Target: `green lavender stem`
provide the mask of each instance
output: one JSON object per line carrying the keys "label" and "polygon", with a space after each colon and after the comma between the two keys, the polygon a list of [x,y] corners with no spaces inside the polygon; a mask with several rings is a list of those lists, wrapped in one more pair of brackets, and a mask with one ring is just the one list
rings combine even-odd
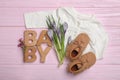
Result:
{"label": "green lavender stem", "polygon": [[[65,49],[64,45],[65,35],[64,31],[65,31],[63,27],[64,27],[63,24],[60,23],[60,17],[58,20],[58,25],[56,25],[56,23],[52,15],[50,20],[50,16],[48,16],[46,22],[48,26],[48,30],[49,29],[53,31],[53,34],[51,34],[49,32],[50,37],[52,35],[52,39],[51,39],[53,43],[55,50],[56,51],[59,63],[59,66],[62,65],[65,57]],[[59,29],[59,30],[58,31],[58,29]],[[59,31],[60,31],[60,32],[59,33]]]}

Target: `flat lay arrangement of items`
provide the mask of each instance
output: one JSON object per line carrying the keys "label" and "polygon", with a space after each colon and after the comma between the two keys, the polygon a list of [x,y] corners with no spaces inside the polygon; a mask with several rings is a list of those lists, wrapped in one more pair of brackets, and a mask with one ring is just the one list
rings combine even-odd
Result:
{"label": "flat lay arrangement of items", "polygon": [[[66,57],[69,62],[67,66],[67,71],[74,74],[77,74],[82,72],[94,65],[96,61],[101,59],[103,58],[103,54],[108,42],[108,38],[107,34],[104,30],[101,24],[96,19],[93,15],[87,15],[81,14],[74,9],[75,8],[62,7],[52,11],[45,11],[26,13],[24,14],[25,20],[26,29],[23,34],[24,34],[24,38],[19,40],[20,43],[17,45],[22,48],[24,56],[23,57],[24,62],[33,62],[35,61],[37,57],[35,53],[36,53],[37,49],[40,55],[40,62],[44,63],[47,55],[51,49],[54,49],[57,56],[59,68],[64,62],[64,60]],[[47,28],[40,33],[40,36],[35,30],[31,30],[35,28],[41,28],[39,29]],[[47,44],[47,47],[43,50],[41,45],[43,44]],[[37,40],[37,35],[39,35],[39,37]]]}

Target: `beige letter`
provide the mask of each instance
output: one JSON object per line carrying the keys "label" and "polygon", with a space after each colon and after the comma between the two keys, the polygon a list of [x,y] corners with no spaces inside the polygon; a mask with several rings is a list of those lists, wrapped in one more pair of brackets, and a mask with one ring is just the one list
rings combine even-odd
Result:
{"label": "beige letter", "polygon": [[43,30],[41,33],[37,42],[37,46],[39,46],[43,43],[47,43],[49,45],[47,46],[52,46],[51,40],[50,39],[48,35],[47,34],[47,30]]}
{"label": "beige letter", "polygon": [[24,32],[24,36],[25,46],[35,46],[37,41],[37,38],[36,40],[37,33],[34,31],[31,30],[27,30]]}
{"label": "beige letter", "polygon": [[25,47],[24,60],[24,62],[34,62],[36,59],[36,54],[35,56],[36,50],[36,48],[34,47]]}

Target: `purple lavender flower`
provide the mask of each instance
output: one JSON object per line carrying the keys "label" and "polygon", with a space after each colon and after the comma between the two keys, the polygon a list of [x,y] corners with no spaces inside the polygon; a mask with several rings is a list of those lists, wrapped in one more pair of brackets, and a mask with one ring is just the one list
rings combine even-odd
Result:
{"label": "purple lavender flower", "polygon": [[61,33],[60,28],[57,28],[57,34],[59,38],[60,40],[61,38]]}
{"label": "purple lavender flower", "polygon": [[23,42],[23,39],[21,38],[20,37],[19,42]]}
{"label": "purple lavender flower", "polygon": [[72,40],[71,41],[71,36],[69,36],[68,39],[67,43],[70,44],[70,43]]}
{"label": "purple lavender flower", "polygon": [[22,44],[20,43],[16,46],[21,47]]}
{"label": "purple lavender flower", "polygon": [[50,39],[52,40],[53,38],[53,32],[50,28],[47,33]]}
{"label": "purple lavender flower", "polygon": [[64,44],[65,38],[65,33],[68,27],[68,24],[66,22],[63,24],[60,23],[60,17],[58,20],[57,25],[54,18],[52,17],[54,16],[49,17],[51,16],[48,16],[46,22],[48,26],[48,32],[47,33],[49,37],[54,45],[55,49],[56,50],[59,62],[60,65],[64,63],[63,62],[65,57],[65,49],[63,48],[65,48]]}
{"label": "purple lavender flower", "polygon": [[51,25],[54,32],[57,32],[57,27],[55,22],[54,21]]}
{"label": "purple lavender flower", "polygon": [[20,38],[19,41],[18,47],[22,47],[21,48],[24,46],[24,42],[22,38]]}
{"label": "purple lavender flower", "polygon": [[64,33],[66,33],[67,28],[68,30],[68,25],[65,21],[63,24]]}
{"label": "purple lavender flower", "polygon": [[56,23],[54,22],[51,24],[53,28],[56,28]]}

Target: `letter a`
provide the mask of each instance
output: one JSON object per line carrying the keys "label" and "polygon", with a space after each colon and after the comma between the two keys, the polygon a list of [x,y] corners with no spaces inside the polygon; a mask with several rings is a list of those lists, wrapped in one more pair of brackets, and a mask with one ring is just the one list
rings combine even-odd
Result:
{"label": "letter a", "polygon": [[[40,59],[41,62],[45,62],[46,57],[48,53],[51,49],[52,48],[52,44],[50,40],[50,39],[47,34],[47,30],[43,30],[41,33],[37,42],[37,46],[39,53],[41,57],[41,61]],[[43,51],[41,44],[42,44],[45,43],[49,46]]]}

